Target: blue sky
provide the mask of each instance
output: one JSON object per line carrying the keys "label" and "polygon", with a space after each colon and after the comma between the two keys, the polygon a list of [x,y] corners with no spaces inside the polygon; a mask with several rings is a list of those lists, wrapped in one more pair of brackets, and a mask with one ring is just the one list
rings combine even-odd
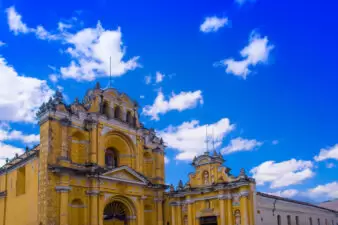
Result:
{"label": "blue sky", "polygon": [[62,89],[67,102],[71,103],[77,97],[82,98],[87,90],[99,80],[103,87],[108,87],[109,56],[112,56],[113,86],[139,102],[141,119],[146,126],[155,128],[167,143],[166,182],[177,184],[179,179],[187,182],[187,174],[193,170],[190,164],[191,158],[205,151],[204,139],[207,124],[209,137],[214,133],[216,150],[223,153],[227,165],[235,176],[243,166],[249,175],[256,178],[258,190],[283,196],[316,202],[338,197],[337,164],[338,157],[337,116],[338,78],[337,49],[337,8],[333,1],[312,2],[304,1],[229,0],[225,1],[170,1],[166,2],[144,1],[64,1],[50,2],[33,0],[28,2],[23,0],[11,1],[0,0],[0,111],[0,158],[11,157],[27,145],[31,146],[38,143],[38,127],[33,117],[37,107],[57,89]]}

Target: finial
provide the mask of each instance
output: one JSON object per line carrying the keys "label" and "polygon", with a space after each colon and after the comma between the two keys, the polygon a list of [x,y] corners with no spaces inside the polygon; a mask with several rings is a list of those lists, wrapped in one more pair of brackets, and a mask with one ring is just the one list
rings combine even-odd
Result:
{"label": "finial", "polygon": [[98,81],[95,86],[95,89],[100,89],[100,83]]}
{"label": "finial", "polygon": [[29,147],[27,146],[26,145],[25,151],[28,152],[29,151]]}
{"label": "finial", "polygon": [[174,192],[174,187],[171,183],[170,188],[170,192]]}
{"label": "finial", "polygon": [[79,100],[77,96],[74,101],[75,104],[79,104]]}
{"label": "finial", "polygon": [[247,177],[246,173],[244,168],[241,168],[240,173],[240,175],[239,176],[244,178]]}
{"label": "finial", "polygon": [[15,153],[15,158],[18,158],[19,157],[18,153]]}
{"label": "finial", "polygon": [[9,161],[8,157],[7,159],[6,157],[6,163],[10,162]]}
{"label": "finial", "polygon": [[178,186],[178,190],[182,190],[184,187],[183,188],[183,184],[182,180],[179,180]]}
{"label": "finial", "polygon": [[56,90],[54,96],[53,96],[55,101],[58,103],[61,103],[63,101],[63,97],[62,93],[58,90]]}
{"label": "finial", "polygon": [[213,155],[214,156],[218,156],[218,154],[214,148]]}

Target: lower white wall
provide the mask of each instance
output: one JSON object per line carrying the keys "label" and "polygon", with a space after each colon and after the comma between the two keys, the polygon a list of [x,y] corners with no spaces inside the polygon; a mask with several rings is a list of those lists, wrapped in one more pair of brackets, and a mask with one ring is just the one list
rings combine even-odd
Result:
{"label": "lower white wall", "polygon": [[[277,216],[280,215],[281,219],[281,225],[289,225],[288,223],[287,216],[289,215],[291,218],[291,223],[290,225],[311,225],[309,219],[312,218],[312,225],[338,225],[338,214],[328,210],[322,209],[312,206],[305,205],[300,203],[291,202],[277,198],[273,198],[273,196],[267,196],[257,193],[256,198],[256,225],[278,225],[277,220]],[[300,219],[298,224],[296,222],[296,215]],[[318,219],[320,219],[320,224],[318,224]]]}

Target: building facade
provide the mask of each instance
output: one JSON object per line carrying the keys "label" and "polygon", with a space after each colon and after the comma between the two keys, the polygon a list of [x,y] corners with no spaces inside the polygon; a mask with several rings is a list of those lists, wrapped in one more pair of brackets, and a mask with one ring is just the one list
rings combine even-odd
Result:
{"label": "building facade", "polygon": [[[208,225],[246,225],[263,224],[257,222],[257,215],[264,212],[256,209],[256,194],[254,180],[246,176],[245,171],[241,170],[238,176],[231,175],[229,168],[225,167],[223,157],[216,152],[212,154],[206,153],[194,159],[192,163],[196,171],[189,175],[189,180],[184,186],[181,181],[177,187],[165,185],[164,168],[164,153],[165,145],[162,139],[156,136],[155,130],[145,128],[139,120],[138,105],[126,95],[112,88],[103,90],[98,83],[94,88],[88,91],[81,104],[77,98],[71,105],[65,104],[61,93],[57,92],[47,103],[43,103],[37,115],[40,127],[40,144],[31,149],[26,149],[25,153],[10,160],[0,169],[0,225]],[[331,215],[337,215],[332,210]]]}
{"label": "building facade", "polygon": [[274,225],[272,224],[281,225],[338,225],[338,212],[330,209],[315,205],[304,202],[297,201],[290,199],[280,197],[258,192],[256,195],[256,225]]}

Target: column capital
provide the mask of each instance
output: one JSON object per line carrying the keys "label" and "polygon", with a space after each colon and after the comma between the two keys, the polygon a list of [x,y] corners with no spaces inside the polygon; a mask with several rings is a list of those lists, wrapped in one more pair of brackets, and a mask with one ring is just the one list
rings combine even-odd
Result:
{"label": "column capital", "polygon": [[71,189],[71,187],[67,186],[56,186],[55,189],[57,192],[64,192],[62,193],[69,192]]}
{"label": "column capital", "polygon": [[86,195],[91,196],[97,196],[101,193],[100,192],[99,190],[88,190],[87,192],[86,190]]}

